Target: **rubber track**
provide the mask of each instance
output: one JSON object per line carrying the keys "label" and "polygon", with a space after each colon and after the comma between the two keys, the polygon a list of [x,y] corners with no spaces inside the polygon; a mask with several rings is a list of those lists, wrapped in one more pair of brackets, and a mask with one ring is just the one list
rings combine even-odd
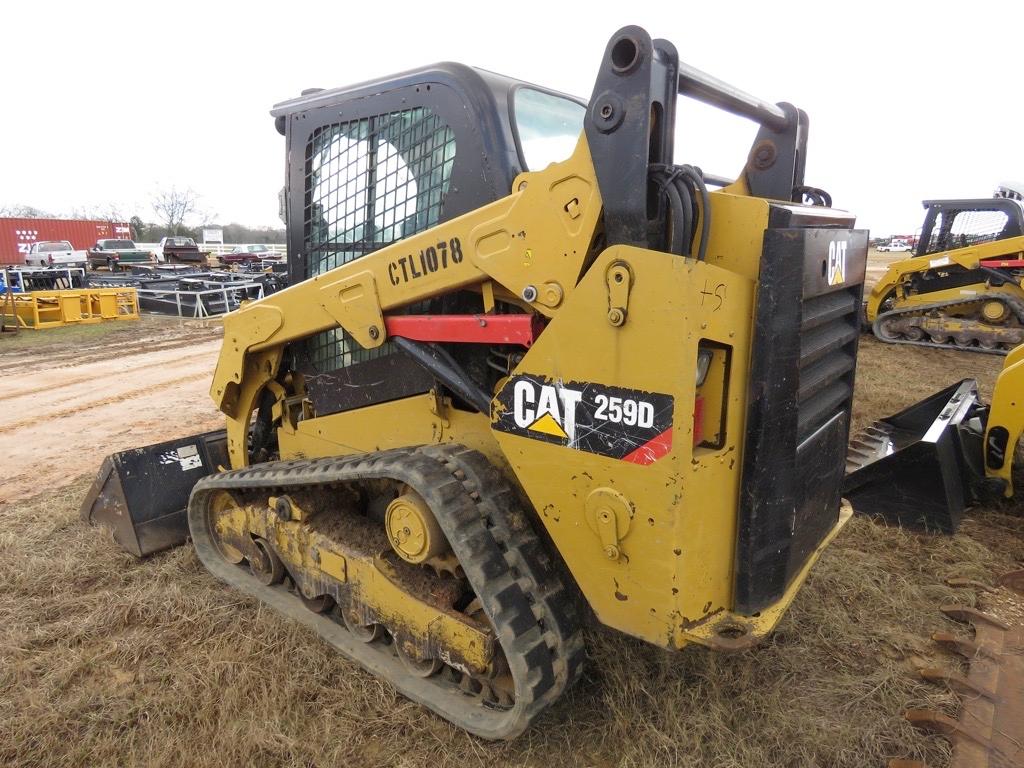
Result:
{"label": "rubber track", "polygon": [[[393,450],[351,457],[271,462],[209,476],[198,483],[191,494],[188,513],[190,531],[200,560],[214,575],[295,620],[314,629],[325,640],[372,673],[387,680],[405,696],[424,705],[461,728],[487,739],[505,739],[517,736],[579,677],[584,654],[578,601],[559,575],[559,567],[533,531],[507,482],[483,455],[462,446],[448,445]],[[409,485],[424,498],[435,515],[491,623],[509,665],[516,697],[511,709],[492,708],[461,692],[456,684],[442,675],[424,679],[409,675],[389,644],[365,644],[353,636],[336,617],[309,612],[286,585],[265,587],[243,566],[226,563],[214,549],[206,522],[206,507],[217,490],[259,492],[270,495],[373,479],[388,479]]]}
{"label": "rubber track", "polygon": [[941,343],[921,340],[915,341],[903,338],[887,337],[881,331],[881,325],[885,320],[897,315],[919,314],[939,308],[976,303],[994,298],[1004,302],[1009,305],[1019,321],[1024,325],[1024,303],[1012,297],[1000,296],[985,298],[978,296],[968,299],[939,302],[921,307],[892,310],[878,316],[872,325],[872,332],[875,337],[886,343],[899,344],[991,354],[1006,356],[1010,350],[989,350],[978,347],[961,347],[952,342]]}

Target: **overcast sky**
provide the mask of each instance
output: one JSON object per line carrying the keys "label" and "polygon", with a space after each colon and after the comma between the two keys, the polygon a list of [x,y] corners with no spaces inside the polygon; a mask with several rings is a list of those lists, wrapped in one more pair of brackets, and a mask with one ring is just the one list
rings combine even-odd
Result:
{"label": "overcast sky", "polygon": [[[858,223],[878,235],[912,232],[920,225],[922,198],[989,196],[1001,180],[1024,180],[1024,99],[1021,95],[1023,1],[824,3],[820,2],[616,3],[579,2],[443,3],[272,3],[57,3],[40,1],[5,4],[0,63],[4,116],[0,124],[0,205],[24,204],[59,213],[112,206],[153,221],[149,198],[160,187],[192,187],[220,223],[279,226],[277,193],[284,179],[284,140],[275,132],[269,108],[309,87],[336,87],[441,60],[456,60],[589,98],[604,45],[615,29],[632,22],[676,43],[682,60],[768,100],[793,102],[811,117],[806,182],[831,191],[836,205],[858,213]],[[752,123],[682,105],[677,118],[676,162],[696,163],[712,174],[736,175],[744,161],[755,129]]]}

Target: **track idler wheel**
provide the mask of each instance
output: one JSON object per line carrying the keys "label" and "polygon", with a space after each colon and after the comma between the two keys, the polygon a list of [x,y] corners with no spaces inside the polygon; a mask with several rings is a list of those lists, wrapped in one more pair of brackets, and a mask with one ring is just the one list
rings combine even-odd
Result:
{"label": "track idler wheel", "polygon": [[207,508],[207,521],[211,536],[212,543],[220,556],[229,564],[240,564],[245,558],[245,544],[240,537],[240,531],[246,530],[245,512],[228,491],[218,491]]}
{"label": "track idler wheel", "polygon": [[406,650],[402,643],[396,641],[395,648],[398,658],[409,673],[415,677],[426,678],[433,676],[441,670],[444,665],[439,659],[431,658],[421,660],[416,658],[410,652]]}
{"label": "track idler wheel", "polygon": [[313,597],[307,597],[300,592],[299,595],[303,604],[306,608],[314,613],[319,614],[327,613],[335,604],[334,598],[326,594]]}
{"label": "track idler wheel", "polygon": [[254,541],[254,551],[248,556],[250,571],[264,586],[271,586],[282,582],[286,573],[285,566],[266,540],[257,537]]}
{"label": "track idler wheel", "polygon": [[381,626],[376,623],[365,624],[349,610],[342,610],[341,615],[344,625],[356,638],[365,643],[372,643],[381,637],[383,633]]}

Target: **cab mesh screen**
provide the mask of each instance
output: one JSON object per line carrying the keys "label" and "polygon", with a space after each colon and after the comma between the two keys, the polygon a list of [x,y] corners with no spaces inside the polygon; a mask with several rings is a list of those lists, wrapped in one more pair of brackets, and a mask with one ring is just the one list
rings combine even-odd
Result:
{"label": "cab mesh screen", "polygon": [[[415,108],[316,128],[306,144],[305,164],[304,251],[307,255],[306,277],[313,277],[438,224],[455,159],[455,143],[453,131],[428,108]],[[340,329],[319,334],[308,341],[309,358],[318,371],[329,371],[392,353],[390,344],[366,351]]]}
{"label": "cab mesh screen", "polygon": [[1004,232],[1009,218],[1004,211],[994,210],[966,210],[954,211],[940,211],[936,217],[931,234],[924,253],[928,254],[961,248],[1002,239],[1006,236]]}

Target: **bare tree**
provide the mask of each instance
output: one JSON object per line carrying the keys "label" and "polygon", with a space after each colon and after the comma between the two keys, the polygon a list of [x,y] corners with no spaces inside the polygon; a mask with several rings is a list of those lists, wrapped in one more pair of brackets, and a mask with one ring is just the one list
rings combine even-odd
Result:
{"label": "bare tree", "polygon": [[55,214],[27,205],[14,204],[16,205],[6,205],[0,206],[0,217],[29,218],[58,218]]}
{"label": "bare tree", "polygon": [[96,205],[73,208],[71,212],[71,218],[80,219],[85,219],[102,220],[114,222],[121,222],[125,220],[122,210],[116,203],[108,203],[104,205]]}
{"label": "bare tree", "polygon": [[160,220],[165,226],[169,234],[177,235],[186,218],[199,212],[198,204],[199,196],[192,188],[180,190],[173,186],[169,190],[163,189],[154,194],[152,200],[152,208]]}

